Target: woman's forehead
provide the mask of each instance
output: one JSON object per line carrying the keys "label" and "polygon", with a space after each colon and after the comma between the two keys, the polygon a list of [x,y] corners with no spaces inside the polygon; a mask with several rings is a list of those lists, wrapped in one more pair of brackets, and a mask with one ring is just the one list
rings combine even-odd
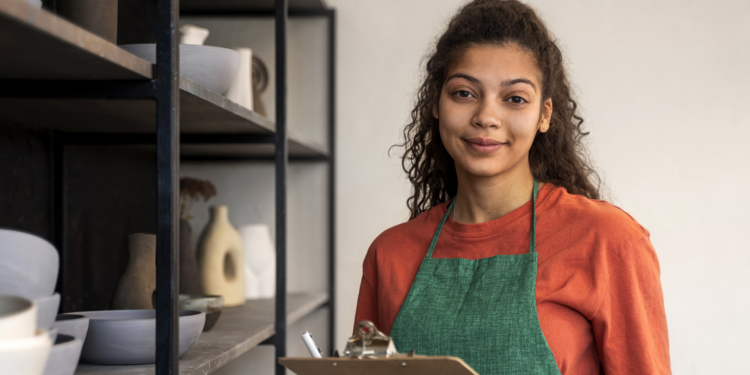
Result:
{"label": "woman's forehead", "polygon": [[488,45],[471,46],[465,49],[455,60],[449,69],[446,79],[458,74],[463,74],[475,78],[483,85],[497,85],[510,80],[524,78],[533,82],[535,87],[540,87],[540,79],[541,73],[538,68],[534,57],[531,53],[511,43],[500,46]]}

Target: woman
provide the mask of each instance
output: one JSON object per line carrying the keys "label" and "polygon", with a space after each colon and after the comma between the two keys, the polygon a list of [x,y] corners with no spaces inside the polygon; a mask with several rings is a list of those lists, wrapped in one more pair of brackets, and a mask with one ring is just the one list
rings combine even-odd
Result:
{"label": "woman", "polygon": [[622,210],[599,199],[598,178],[587,158],[581,141],[584,135],[563,65],[562,55],[544,24],[531,8],[517,1],[476,0],[463,7],[451,21],[427,63],[426,74],[410,124],[406,127],[404,165],[414,189],[409,202],[411,220],[383,232],[373,243],[366,257],[355,321],[369,320],[392,337],[400,353],[414,349],[422,355],[450,355],[460,357],[480,374],[670,374],[667,327],[656,255],[649,240],[649,232]]}

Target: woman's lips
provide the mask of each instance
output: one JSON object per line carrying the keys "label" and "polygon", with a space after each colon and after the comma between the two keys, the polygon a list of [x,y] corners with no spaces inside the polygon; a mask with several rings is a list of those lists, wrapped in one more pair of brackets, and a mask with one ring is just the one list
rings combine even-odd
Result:
{"label": "woman's lips", "polygon": [[507,143],[505,143],[490,139],[476,137],[476,138],[463,139],[475,150],[482,153],[490,153],[495,151],[499,149]]}

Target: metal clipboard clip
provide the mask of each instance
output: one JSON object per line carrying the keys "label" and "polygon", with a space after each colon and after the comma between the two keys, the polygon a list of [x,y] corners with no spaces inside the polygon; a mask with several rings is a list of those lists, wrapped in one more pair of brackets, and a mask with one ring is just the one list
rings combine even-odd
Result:
{"label": "metal clipboard clip", "polygon": [[[368,321],[359,321],[357,331],[348,341],[344,352],[344,356],[352,358],[387,358],[393,355],[399,355],[391,338],[378,330],[372,322]],[[363,328],[367,329],[366,333]]]}

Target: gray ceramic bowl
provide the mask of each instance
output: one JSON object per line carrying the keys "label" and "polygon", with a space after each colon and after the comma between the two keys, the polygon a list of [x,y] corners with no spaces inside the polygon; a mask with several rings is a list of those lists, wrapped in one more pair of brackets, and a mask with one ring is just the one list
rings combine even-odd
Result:
{"label": "gray ceramic bowl", "polygon": [[43,375],[73,375],[77,367],[83,344],[83,341],[70,335],[59,334],[53,345],[46,364]]}
{"label": "gray ceramic bowl", "polygon": [[42,238],[28,233],[0,228],[0,294],[15,295],[31,300],[51,296],[54,292],[58,274],[59,256],[54,246]]}
{"label": "gray ceramic bowl", "polygon": [[34,300],[38,308],[37,323],[37,327],[43,329],[48,330],[52,328],[57,314],[60,302],[60,295],[56,293],[50,296],[42,298],[38,298]]}
{"label": "gray ceramic bowl", "polygon": [[203,331],[207,331],[211,329],[218,320],[221,314],[224,302],[224,298],[222,296],[214,295],[190,295],[180,294],[179,299],[180,309],[185,310],[191,310],[204,312],[206,315],[206,322]]}
{"label": "gray ceramic bowl", "polygon": [[52,327],[58,330],[59,334],[66,334],[77,338],[84,342],[86,337],[89,325],[89,318],[83,315],[67,314],[58,314]]}
{"label": "gray ceramic bowl", "polygon": [[[87,316],[90,320],[88,331],[81,355],[81,362],[109,365],[150,364],[155,363],[155,339],[156,327],[155,310],[114,310],[108,311],[77,312],[74,314]],[[181,310],[179,321],[179,356],[183,355],[190,349],[200,336],[205,322],[205,313],[195,311]]]}
{"label": "gray ceramic bowl", "polygon": [[[239,52],[226,48],[210,46],[181,44],[179,59],[181,75],[213,91],[223,95],[230,87],[238,71],[240,57]],[[126,44],[119,47],[133,54],[154,64],[156,63],[156,44]]]}

